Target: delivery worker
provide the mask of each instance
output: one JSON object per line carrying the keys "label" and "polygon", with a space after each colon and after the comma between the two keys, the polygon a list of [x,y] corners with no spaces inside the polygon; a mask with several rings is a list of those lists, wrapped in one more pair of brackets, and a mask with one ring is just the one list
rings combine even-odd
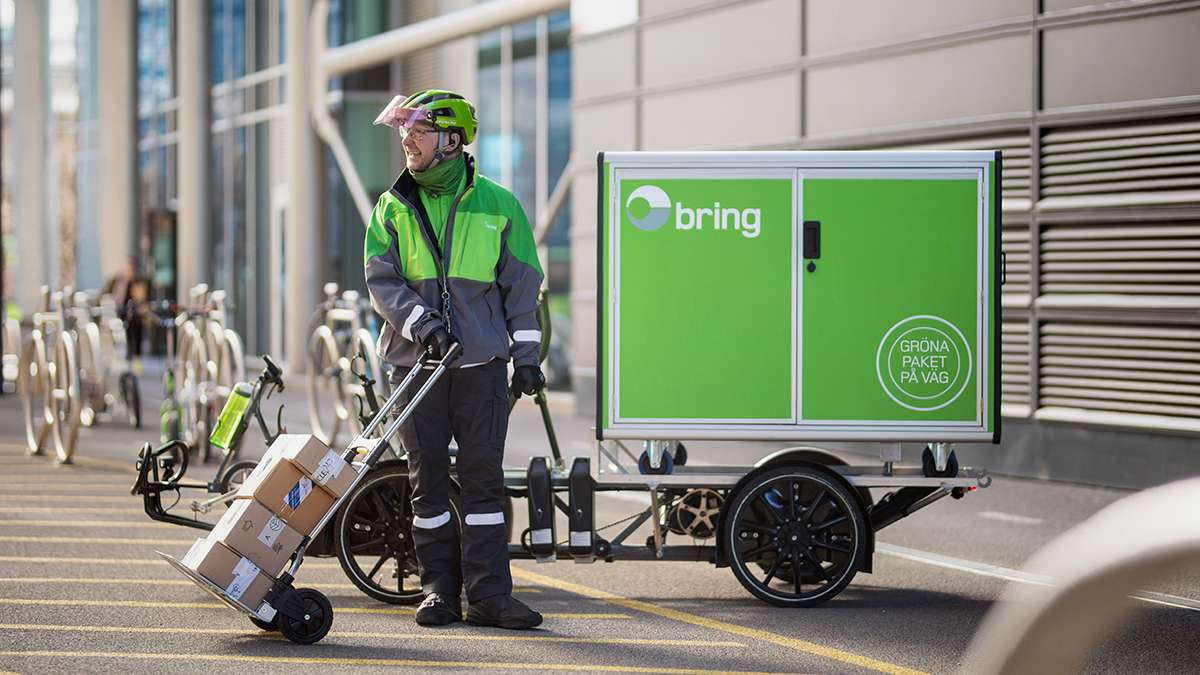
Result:
{"label": "delivery worker", "polygon": [[[439,89],[394,97],[374,122],[398,129],[408,166],[375,206],[366,236],[364,259],[366,281],[374,307],[386,321],[380,336],[379,354],[393,367],[392,384],[400,382],[423,356],[441,359],[454,342],[463,350],[400,431],[408,455],[413,511],[412,531],[425,597],[415,614],[418,625],[444,625],[462,620],[460,593],[465,584],[468,604],[467,623],[525,630],[541,624],[542,616],[513,597],[505,524],[502,462],[508,415],[508,360],[514,362],[513,391],[532,395],[545,384],[538,364],[541,334],[536,312],[542,276],[531,227],[519,202],[510,191],[477,172],[473,158],[462,148],[476,137],[477,119],[473,105],[461,95]],[[461,536],[451,507],[448,446],[452,436],[458,443],[457,474],[460,485]],[[427,366],[409,391],[414,393],[430,374]]]}

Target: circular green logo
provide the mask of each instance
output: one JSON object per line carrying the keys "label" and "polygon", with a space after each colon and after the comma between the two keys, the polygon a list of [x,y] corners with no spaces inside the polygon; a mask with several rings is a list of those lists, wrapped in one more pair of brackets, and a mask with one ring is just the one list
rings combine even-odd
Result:
{"label": "circular green logo", "polygon": [[889,397],[903,407],[918,411],[930,411],[940,409],[954,402],[965,390],[970,382],[973,362],[970,348],[965,337],[958,328],[943,318],[927,315],[907,317],[896,323],[885,333],[877,351],[876,363],[879,382]]}

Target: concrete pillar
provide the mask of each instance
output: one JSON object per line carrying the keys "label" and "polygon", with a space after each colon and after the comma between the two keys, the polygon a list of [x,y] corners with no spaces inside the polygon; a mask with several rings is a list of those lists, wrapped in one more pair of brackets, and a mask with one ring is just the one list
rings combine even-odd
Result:
{"label": "concrete pillar", "polygon": [[48,124],[50,100],[48,69],[48,6],[38,0],[18,0],[15,7],[12,129],[14,169],[6,178],[12,195],[14,231],[16,235],[18,255],[11,278],[15,287],[11,291],[27,314],[38,309],[40,284],[57,282],[52,244],[57,238],[48,203],[48,156],[50,149]]}
{"label": "concrete pillar", "polygon": [[177,225],[177,301],[188,302],[188,290],[197,283],[209,280],[210,168],[211,117],[210,106],[210,8],[207,2],[176,2],[178,127],[177,169],[179,211]]}
{"label": "concrete pillar", "polygon": [[136,131],[136,105],[137,99],[135,49],[137,41],[135,0],[107,0],[95,14],[98,45],[97,64],[100,77],[97,89],[99,132],[99,166],[95,207],[97,211],[101,279],[106,280],[122,269],[125,259],[136,252],[135,239],[137,230],[136,173],[137,136]]}
{"label": "concrete pillar", "polygon": [[284,346],[290,372],[299,374],[305,369],[306,331],[308,318],[317,305],[325,268],[322,253],[320,158],[320,147],[311,123],[310,99],[311,75],[309,42],[310,0],[301,0],[288,4],[286,18],[286,51],[287,65],[286,86],[288,201],[285,229],[284,272],[286,282],[284,314]]}

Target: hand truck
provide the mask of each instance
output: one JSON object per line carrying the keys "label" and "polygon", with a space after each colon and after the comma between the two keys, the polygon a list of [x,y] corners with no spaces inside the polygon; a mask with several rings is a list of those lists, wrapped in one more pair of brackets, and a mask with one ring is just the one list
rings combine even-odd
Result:
{"label": "hand truck", "polygon": [[[247,615],[256,626],[269,630],[277,630],[295,644],[312,644],[322,639],[332,626],[333,615],[331,603],[321,592],[310,588],[294,588],[293,583],[312,538],[306,535],[292,556],[289,568],[275,581],[259,608],[252,608],[228,595],[224,589],[189,569],[173,556],[157,551],[159,555],[179,571],[227,605]],[[333,505],[316,526],[313,532],[320,532],[366,475],[389,449],[389,441],[412,414],[428,392],[444,374],[450,363],[462,349],[456,342],[441,360],[434,362],[423,358],[394,390],[365,428],[344,450],[341,457],[355,469],[355,476],[349,488]],[[425,366],[436,364],[434,370],[412,398],[394,418],[388,421],[402,396]],[[380,437],[374,433],[386,423],[386,429]]]}

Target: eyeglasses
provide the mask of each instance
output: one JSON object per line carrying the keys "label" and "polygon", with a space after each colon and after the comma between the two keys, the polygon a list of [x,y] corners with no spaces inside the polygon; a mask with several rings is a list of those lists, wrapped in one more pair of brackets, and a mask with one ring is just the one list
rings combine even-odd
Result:
{"label": "eyeglasses", "polygon": [[408,128],[402,126],[398,128],[398,132],[402,140],[406,139],[411,137],[416,142],[422,141],[428,134],[437,132],[440,129],[429,127],[418,127]]}

